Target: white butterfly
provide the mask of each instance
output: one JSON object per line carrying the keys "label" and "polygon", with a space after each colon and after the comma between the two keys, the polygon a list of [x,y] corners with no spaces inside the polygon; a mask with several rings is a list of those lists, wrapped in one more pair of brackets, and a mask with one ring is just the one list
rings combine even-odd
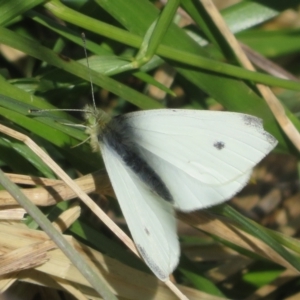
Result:
{"label": "white butterfly", "polygon": [[151,110],[131,113],[111,118],[105,112],[88,109],[87,118],[91,124],[88,130],[94,148],[100,147],[108,174],[135,243],[143,259],[156,276],[163,281],[167,280],[178,263],[180,253],[173,207],[186,212],[204,208],[221,203],[227,200],[243,188],[249,179],[253,167],[276,146],[277,140],[262,128],[262,120],[253,116],[239,113],[171,109]]}

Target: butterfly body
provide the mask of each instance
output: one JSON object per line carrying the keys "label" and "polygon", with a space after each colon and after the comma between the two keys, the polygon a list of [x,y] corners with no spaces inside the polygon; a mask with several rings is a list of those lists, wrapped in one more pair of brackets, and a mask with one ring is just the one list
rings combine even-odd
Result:
{"label": "butterfly body", "polygon": [[151,166],[137,151],[138,145],[134,141],[136,138],[131,128],[128,124],[123,116],[119,116],[112,119],[109,124],[105,127],[102,133],[98,135],[98,140],[100,144],[100,147],[107,147],[117,155],[123,162],[127,168],[131,169],[148,188],[166,200],[172,202],[172,197],[168,189],[159,176]]}

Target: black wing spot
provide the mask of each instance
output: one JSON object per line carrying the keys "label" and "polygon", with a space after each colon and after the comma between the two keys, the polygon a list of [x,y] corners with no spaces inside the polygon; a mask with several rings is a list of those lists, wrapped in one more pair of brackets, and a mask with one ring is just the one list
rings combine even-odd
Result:
{"label": "black wing spot", "polygon": [[225,147],[225,143],[221,141],[218,141],[214,143],[214,147],[219,150],[221,150]]}

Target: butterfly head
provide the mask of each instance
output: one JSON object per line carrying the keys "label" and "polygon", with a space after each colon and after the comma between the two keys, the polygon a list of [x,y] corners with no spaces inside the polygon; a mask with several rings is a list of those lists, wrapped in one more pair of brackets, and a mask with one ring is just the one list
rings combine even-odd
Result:
{"label": "butterfly head", "polygon": [[112,118],[105,112],[103,110],[94,108],[93,106],[87,105],[84,110],[85,114],[84,116],[86,120],[86,132],[90,137],[92,149],[95,151],[99,150],[99,135],[101,135],[103,131]]}

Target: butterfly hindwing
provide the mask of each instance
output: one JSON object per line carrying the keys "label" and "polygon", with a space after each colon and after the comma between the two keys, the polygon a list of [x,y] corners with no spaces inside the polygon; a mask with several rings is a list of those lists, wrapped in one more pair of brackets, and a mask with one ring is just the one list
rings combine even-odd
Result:
{"label": "butterfly hindwing", "polygon": [[147,264],[156,276],[162,280],[167,280],[170,274],[174,269],[178,263],[179,255],[179,244],[176,231],[176,221],[174,215],[174,210],[171,204],[161,198],[148,188],[138,177],[120,158],[115,152],[106,145],[102,143],[101,150],[106,167],[113,187],[119,203],[135,243],[140,253]]}

